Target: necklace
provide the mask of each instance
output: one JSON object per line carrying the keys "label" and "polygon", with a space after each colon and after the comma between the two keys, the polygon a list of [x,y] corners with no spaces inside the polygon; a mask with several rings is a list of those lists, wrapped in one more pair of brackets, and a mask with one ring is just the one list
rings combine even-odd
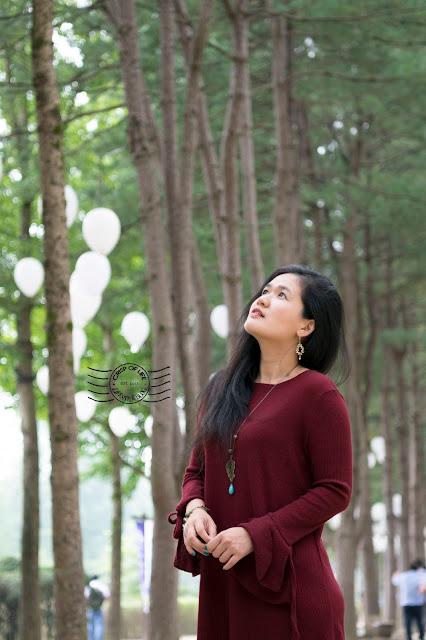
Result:
{"label": "necklace", "polygon": [[283,379],[284,377],[288,377],[291,372],[299,365],[297,364],[285,374],[266,394],[248,415],[244,420],[240,426],[236,434],[233,435],[234,443],[234,448],[229,448],[228,453],[230,454],[230,458],[226,464],[225,467],[230,483],[229,492],[230,495],[234,494],[234,490],[233,481],[235,477],[235,462],[232,457],[234,452],[235,444],[239,432],[241,428],[251,415],[273,390]]}

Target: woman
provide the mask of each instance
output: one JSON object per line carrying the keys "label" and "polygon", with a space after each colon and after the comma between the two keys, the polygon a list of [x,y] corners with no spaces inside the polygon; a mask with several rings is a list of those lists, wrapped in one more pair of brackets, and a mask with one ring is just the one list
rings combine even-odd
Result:
{"label": "woman", "polygon": [[169,522],[175,525],[173,536],[179,540],[173,566],[200,576],[197,640],[342,640],[344,636],[344,602],[321,538],[324,522],[348,507],[352,489],[352,456],[349,418],[344,398],[327,374],[340,356],[343,374],[348,376],[349,364],[344,333],[344,315],[340,296],[328,278],[303,265],[291,265],[274,271],[245,308],[240,320],[240,331],[228,366],[211,377],[200,397],[201,409],[189,464],[183,479],[181,500],[169,517]]}

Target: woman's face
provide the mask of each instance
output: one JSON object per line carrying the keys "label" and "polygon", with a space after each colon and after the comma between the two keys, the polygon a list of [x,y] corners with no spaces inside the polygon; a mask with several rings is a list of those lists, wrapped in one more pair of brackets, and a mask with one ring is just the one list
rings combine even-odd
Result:
{"label": "woman's face", "polygon": [[[270,339],[285,344],[304,337],[313,331],[315,326],[315,321],[305,319],[302,315],[303,305],[301,297],[300,281],[298,275],[290,273],[286,273],[277,276],[265,286],[262,293],[252,304],[247,318],[244,325],[245,330],[257,339],[263,338]],[[255,308],[260,309],[261,314],[253,312]]]}

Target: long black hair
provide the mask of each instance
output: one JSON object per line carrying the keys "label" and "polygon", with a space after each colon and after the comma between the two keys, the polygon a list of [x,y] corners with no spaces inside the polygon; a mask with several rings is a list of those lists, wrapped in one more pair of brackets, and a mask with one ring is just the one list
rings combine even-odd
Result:
{"label": "long black hair", "polygon": [[233,343],[229,363],[225,368],[212,375],[197,399],[198,425],[190,447],[196,454],[200,465],[200,474],[204,467],[203,444],[212,440],[225,455],[232,442],[232,435],[245,416],[252,393],[254,382],[259,373],[261,352],[258,341],[244,329],[244,325],[252,304],[262,294],[264,287],[278,275],[291,273],[299,276],[303,306],[302,313],[304,319],[315,319],[315,330],[301,340],[305,350],[299,363],[304,367],[327,374],[337,362],[340,375],[335,383],[340,384],[349,376],[351,366],[345,336],[345,324],[343,304],[337,289],[328,277],[304,265],[293,264],[276,269],[266,280],[245,307],[238,321],[236,337]]}

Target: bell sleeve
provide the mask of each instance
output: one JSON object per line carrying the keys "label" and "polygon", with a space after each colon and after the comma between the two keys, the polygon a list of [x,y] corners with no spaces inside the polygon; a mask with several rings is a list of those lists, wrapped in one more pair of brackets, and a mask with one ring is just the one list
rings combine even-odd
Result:
{"label": "bell sleeve", "polygon": [[[204,500],[204,472],[200,474],[200,467],[194,449],[191,454],[190,462],[185,471],[182,484],[182,496],[180,501],[176,506],[176,510],[168,515],[168,522],[175,525],[173,533],[173,537],[178,540],[174,561],[174,566],[195,576],[200,573],[200,559],[198,555],[192,556],[185,547],[183,540],[183,531],[182,526],[187,504],[194,498],[199,498]],[[198,430],[201,420],[201,415],[197,428]]]}
{"label": "bell sleeve", "polygon": [[244,528],[249,533],[254,548],[253,552],[244,557],[230,569],[241,584],[254,595],[272,603],[288,602],[293,598],[294,582],[295,578],[292,557],[292,546],[299,540],[322,526],[333,516],[346,509],[350,502],[352,490],[352,460],[351,427],[347,408],[343,397],[337,389],[331,389],[321,394],[319,398],[308,403],[305,411],[304,424],[312,482],[311,488],[297,499],[283,507],[260,517],[252,518],[237,525]]}

